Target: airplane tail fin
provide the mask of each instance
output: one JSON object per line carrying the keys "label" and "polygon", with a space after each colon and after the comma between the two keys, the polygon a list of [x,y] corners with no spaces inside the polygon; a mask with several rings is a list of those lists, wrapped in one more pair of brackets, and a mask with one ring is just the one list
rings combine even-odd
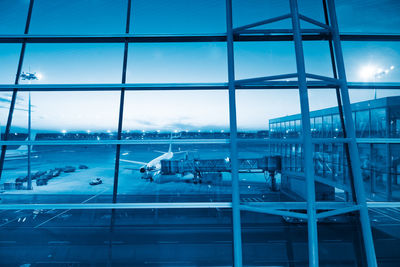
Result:
{"label": "airplane tail fin", "polygon": [[171,131],[170,141],[168,153],[172,152],[172,141],[173,135],[172,137],[172,133]]}
{"label": "airplane tail fin", "polygon": [[[20,151],[26,151],[28,150],[28,146],[26,145],[22,145],[15,150]],[[34,141],[36,137],[36,133],[31,133],[31,137],[30,140],[33,141]],[[29,137],[28,137],[24,140],[27,141],[29,140]]]}

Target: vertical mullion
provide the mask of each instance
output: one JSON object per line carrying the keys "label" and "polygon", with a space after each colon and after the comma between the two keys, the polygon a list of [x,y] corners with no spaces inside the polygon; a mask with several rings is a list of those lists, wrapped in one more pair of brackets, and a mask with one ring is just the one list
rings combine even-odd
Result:
{"label": "vertical mullion", "polygon": [[317,225],[315,203],[315,185],[314,174],[313,151],[313,146],[311,138],[311,131],[308,92],[306,81],[306,77],[304,57],[302,42],[302,38],[300,30],[300,24],[297,0],[290,0],[290,5],[292,20],[293,36],[295,47],[295,52],[298,78],[300,103],[302,120],[302,129],[304,152],[304,163],[305,169],[307,201],[308,233],[309,262],[309,266],[319,266],[318,253],[318,246]]}
{"label": "vertical mullion", "polygon": [[[336,86],[335,89],[338,106],[340,121],[343,133],[343,138],[346,138],[347,136],[343,113],[343,109],[340,91],[338,86]],[[335,59],[333,44],[331,39],[329,39],[328,44],[329,42],[329,47],[332,67],[333,75],[333,76],[336,80],[338,77]],[[353,203],[354,202],[356,202],[356,195],[354,185],[354,178],[352,172],[349,172],[350,183]],[[349,147],[347,142],[343,143],[345,151],[346,157],[346,159],[350,170],[351,168],[351,163],[350,158]],[[330,26],[329,20],[326,0],[323,0],[323,5],[325,21],[326,25]],[[333,123],[333,118],[332,121]]]}
{"label": "vertical mullion", "polygon": [[234,267],[242,267],[242,252],[241,229],[240,206],[239,178],[238,175],[238,162],[237,139],[237,130],[236,107],[235,84],[234,61],[233,33],[232,10],[232,0],[226,0],[226,16],[227,38],[228,77],[229,97],[229,110],[230,132],[230,146],[231,168],[232,190],[232,211],[233,233],[233,247]]}
{"label": "vertical mullion", "polygon": [[[7,141],[8,139],[11,127],[13,114],[15,107],[18,89],[14,87],[13,91],[9,111],[4,137],[4,141]],[[25,53],[26,45],[26,39],[25,37],[22,43],[18,65],[14,84],[17,85],[19,82],[19,78],[21,74],[22,67]],[[29,31],[30,24],[34,0],[30,0],[30,2],[27,17],[25,26],[24,35],[28,35]],[[0,158],[0,180],[1,178],[4,164],[7,145],[3,145],[2,148]]]}
{"label": "vertical mullion", "polygon": [[[114,174],[113,195],[112,202],[116,204],[117,198],[119,171],[120,156],[121,144],[116,144],[116,154]],[[124,106],[125,92],[125,88],[122,86],[120,94],[120,101],[119,116],[118,125],[117,140],[121,140],[122,134],[123,114]],[[126,71],[127,67],[128,49],[129,43],[127,38],[125,38],[124,47],[123,67],[122,70],[122,79],[121,83],[124,84],[126,83]],[[129,35],[130,27],[130,22],[131,4],[131,0],[128,0],[127,11],[126,25],[126,29],[125,33]]]}
{"label": "vertical mullion", "polygon": [[350,160],[351,158],[353,177],[354,175],[355,188],[357,196],[357,204],[360,205],[360,218],[362,229],[365,250],[366,252],[368,266],[373,267],[377,266],[376,256],[374,246],[371,227],[368,212],[368,208],[366,204],[366,199],[364,189],[364,185],[360,170],[361,165],[360,162],[356,140],[356,136],[354,126],[348,90],[342,51],[336,15],[335,5],[333,0],[328,0],[328,10],[331,23],[332,33],[332,38],[334,45],[335,52],[342,97],[345,121],[348,137],[351,141],[349,144]]}

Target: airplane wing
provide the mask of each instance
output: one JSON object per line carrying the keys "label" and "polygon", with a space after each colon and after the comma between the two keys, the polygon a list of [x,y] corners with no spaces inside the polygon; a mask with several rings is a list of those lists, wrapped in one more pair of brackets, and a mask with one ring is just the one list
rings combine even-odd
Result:
{"label": "airplane wing", "polygon": [[148,163],[143,162],[130,160],[120,159],[120,161],[125,162],[136,164],[142,165],[146,165]]}
{"label": "airplane wing", "polygon": [[153,151],[159,153],[164,154],[168,153],[168,152],[156,150]]}

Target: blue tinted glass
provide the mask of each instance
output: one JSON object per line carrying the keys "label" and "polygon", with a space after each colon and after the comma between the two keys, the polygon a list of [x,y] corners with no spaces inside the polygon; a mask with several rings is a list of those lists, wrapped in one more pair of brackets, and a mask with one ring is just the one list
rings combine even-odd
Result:
{"label": "blue tinted glass", "polygon": [[223,82],[227,80],[227,76],[226,47],[225,43],[173,43],[151,44],[144,44],[136,43],[129,46],[127,81],[131,83],[173,83],[180,82],[184,83],[199,82]]}
{"label": "blue tinted glass", "polygon": [[0,83],[8,84],[16,82],[15,81],[15,76],[17,72],[17,69],[19,58],[21,47],[21,45],[17,44],[0,44]]}
{"label": "blue tinted glass", "polygon": [[29,2],[28,0],[2,0],[0,3],[0,34],[23,34],[24,32],[28,10]]}
{"label": "blue tinted glass", "polygon": [[400,82],[400,68],[399,64],[400,60],[400,43],[396,42],[343,42],[342,44],[345,64],[347,75],[347,79],[351,82],[355,81],[360,82]]}
{"label": "blue tinted glass", "polygon": [[190,3],[184,0],[168,0],[170,1],[156,0],[151,1],[145,0],[136,0],[132,2],[131,33],[140,34],[188,34],[211,33],[222,33],[226,32],[225,15],[225,1],[217,0],[190,1]]}
{"label": "blue tinted glass", "polygon": [[[27,44],[25,57],[22,71],[27,72],[36,72],[39,76],[39,80],[32,81],[33,84],[44,83],[42,84],[77,83],[121,83],[123,54],[123,44]],[[23,83],[29,83],[25,80],[19,80]]]}
{"label": "blue tinted glass", "polygon": [[340,32],[357,32],[380,33],[400,33],[400,18],[398,14],[400,14],[400,2],[396,0],[373,0],[369,1],[351,0],[336,0],[336,8]]}
{"label": "blue tinted glass", "polygon": [[44,0],[36,0],[34,4],[30,29],[30,33],[35,34],[94,34],[117,33],[125,33],[127,0],[100,0],[96,1],[88,0],[71,0],[67,1],[59,0],[50,1]]}

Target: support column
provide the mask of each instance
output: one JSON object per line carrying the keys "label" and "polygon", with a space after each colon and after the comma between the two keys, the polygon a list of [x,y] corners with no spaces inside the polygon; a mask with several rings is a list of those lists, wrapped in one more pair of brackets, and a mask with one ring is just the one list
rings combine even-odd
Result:
{"label": "support column", "polygon": [[[9,136],[10,131],[12,122],[13,114],[15,107],[17,96],[18,89],[14,87],[13,91],[9,111],[4,137],[4,141],[7,141]],[[16,85],[19,84],[19,80],[21,73],[25,52],[26,44],[26,40],[24,40],[22,44],[15,80],[14,84]],[[29,32],[29,30],[34,0],[30,0],[26,23],[24,33],[26,36]],[[3,144],[0,156],[0,179],[2,178],[1,177],[4,165],[6,151],[8,146],[4,145]]]}
{"label": "support column", "polygon": [[[121,144],[117,144],[116,149],[115,167],[114,172],[113,195],[112,202],[116,204],[117,198],[119,171],[120,156]],[[117,140],[121,140],[122,135],[123,113],[124,108],[125,88],[121,88],[120,97],[120,104],[118,124]],[[129,43],[127,38],[125,38],[124,49],[123,65],[122,72],[122,79],[121,83],[124,84],[126,83],[126,75],[127,65],[128,51]],[[129,35],[130,27],[131,1],[131,0],[128,0],[127,11],[126,25],[126,29],[125,33]]]}
{"label": "support column", "polygon": [[238,162],[237,139],[237,129],[236,110],[235,87],[234,58],[232,14],[232,0],[226,0],[226,13],[227,35],[227,47],[228,69],[229,102],[230,134],[230,150],[231,166],[232,188],[232,211],[233,233],[233,247],[234,267],[242,267],[242,252],[241,229],[240,206],[239,178],[238,175]]}
{"label": "support column", "polygon": [[332,33],[332,39],[334,46],[341,90],[346,129],[348,137],[351,141],[349,144],[349,150],[352,166],[352,170],[357,198],[357,204],[360,205],[360,218],[364,243],[368,266],[372,267],[376,267],[377,263],[372,234],[365,194],[363,181],[361,175],[361,166],[359,157],[353,120],[348,89],[342,50],[339,36],[338,25],[336,15],[335,5],[333,0],[328,0],[328,10],[331,23]]}
{"label": "support column", "polygon": [[295,47],[296,61],[298,76],[299,92],[302,120],[302,130],[304,153],[304,165],[305,169],[307,201],[308,233],[309,265],[310,266],[319,266],[318,253],[318,247],[317,224],[315,204],[315,185],[314,174],[313,151],[313,146],[311,138],[311,130],[309,108],[308,90],[307,87],[305,67],[304,57],[300,24],[297,0],[290,0],[290,6],[292,18],[293,35]]}

